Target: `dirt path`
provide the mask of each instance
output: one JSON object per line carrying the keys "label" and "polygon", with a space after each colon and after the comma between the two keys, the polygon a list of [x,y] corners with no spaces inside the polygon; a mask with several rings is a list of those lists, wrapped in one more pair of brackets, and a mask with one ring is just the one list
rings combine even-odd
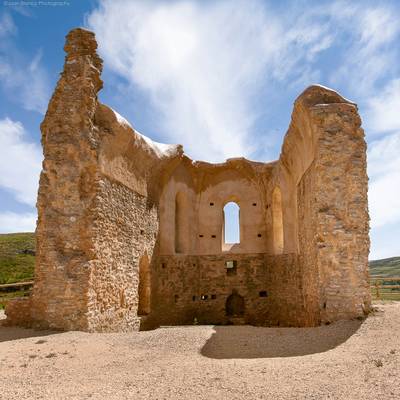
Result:
{"label": "dirt path", "polygon": [[363,322],[357,321],[341,322],[318,328],[302,329],[292,328],[218,327],[209,326],[171,327],[131,334],[89,334],[77,332],[50,334],[20,329],[0,327],[0,399],[199,399],[373,399],[400,399],[400,303],[379,305],[379,311]]}

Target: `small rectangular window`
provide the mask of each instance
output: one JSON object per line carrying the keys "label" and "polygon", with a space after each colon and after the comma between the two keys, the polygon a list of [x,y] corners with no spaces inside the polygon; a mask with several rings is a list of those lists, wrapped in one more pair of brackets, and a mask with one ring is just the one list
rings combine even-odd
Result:
{"label": "small rectangular window", "polygon": [[212,294],[211,297],[211,299],[215,300],[217,296],[215,295],[217,294]]}
{"label": "small rectangular window", "polygon": [[260,297],[268,297],[268,295],[267,291],[260,291],[259,294]]}
{"label": "small rectangular window", "polygon": [[236,260],[230,260],[225,262],[225,265],[227,276],[232,276],[237,274],[237,264]]}

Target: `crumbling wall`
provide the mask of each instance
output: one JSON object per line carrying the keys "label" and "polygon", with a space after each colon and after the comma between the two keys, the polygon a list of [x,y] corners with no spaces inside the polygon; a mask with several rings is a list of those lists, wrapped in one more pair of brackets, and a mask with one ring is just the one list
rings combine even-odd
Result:
{"label": "crumbling wall", "polygon": [[361,316],[368,312],[370,307],[370,297],[368,277],[369,229],[366,164],[366,145],[357,106],[342,97],[332,90],[318,86],[311,86],[296,100],[290,128],[285,138],[279,167],[285,169],[290,178],[287,191],[295,194],[296,206],[285,210],[293,215],[298,224],[293,231],[298,233],[294,236],[303,265],[305,301],[315,318],[316,323]]}
{"label": "crumbling wall", "polygon": [[102,63],[96,52],[97,44],[92,33],[79,29],[69,32],[64,49],[67,53],[63,71],[51,100],[44,120],[41,126],[44,158],[40,181],[38,198],[37,252],[35,274],[35,282],[32,299],[32,318],[35,324],[45,327],[84,330],[88,330],[87,298],[88,288],[91,269],[91,260],[95,258],[93,238],[93,202],[96,195],[98,178],[97,153],[99,137],[93,122],[97,104],[97,93],[103,85],[100,77]]}
{"label": "crumbling wall", "polygon": [[[140,321],[137,316],[138,296],[138,262],[145,253],[151,258],[155,249],[158,235],[158,219],[157,208],[153,199],[157,189],[152,188],[153,177],[169,160],[180,156],[179,146],[171,146],[165,154],[160,154],[152,142],[147,142],[120,116],[107,107],[98,102],[97,93],[103,85],[100,79],[102,64],[96,52],[97,45],[92,32],[77,28],[68,34],[65,49],[67,53],[65,65],[41,127],[44,156],[38,199],[37,256],[33,294],[29,301],[31,305],[30,320],[24,324],[57,329],[95,331],[126,331],[139,329]],[[10,306],[9,323],[17,323],[18,307]]]}

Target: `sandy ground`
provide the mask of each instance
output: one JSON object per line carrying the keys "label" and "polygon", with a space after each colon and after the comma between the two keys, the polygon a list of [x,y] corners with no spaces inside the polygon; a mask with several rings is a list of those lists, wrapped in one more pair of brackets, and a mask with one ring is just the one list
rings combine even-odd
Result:
{"label": "sandy ground", "polygon": [[152,331],[129,334],[88,334],[79,332],[57,333],[0,327],[0,399],[221,399],[400,399],[400,303],[378,305],[378,310],[365,321],[347,321],[317,328],[259,328],[247,326],[232,326],[220,327],[210,326],[166,327]]}

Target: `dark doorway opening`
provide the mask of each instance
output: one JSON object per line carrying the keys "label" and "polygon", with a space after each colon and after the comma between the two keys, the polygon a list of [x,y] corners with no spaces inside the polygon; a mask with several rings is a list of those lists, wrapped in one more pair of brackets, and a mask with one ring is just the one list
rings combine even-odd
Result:
{"label": "dark doorway opening", "polygon": [[238,293],[235,289],[228,298],[227,297],[225,309],[226,307],[226,315],[232,317],[242,317],[244,314],[245,309],[245,305],[244,298],[238,294]]}

